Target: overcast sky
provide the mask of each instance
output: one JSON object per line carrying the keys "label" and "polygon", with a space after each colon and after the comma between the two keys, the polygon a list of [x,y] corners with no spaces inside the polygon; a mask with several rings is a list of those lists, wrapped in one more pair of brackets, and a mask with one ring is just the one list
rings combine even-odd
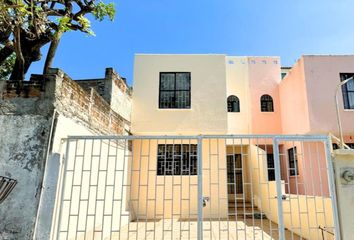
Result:
{"label": "overcast sky", "polygon": [[[92,27],[96,35],[94,38],[78,32],[67,32],[61,41],[53,66],[61,68],[74,79],[103,77],[105,68],[110,67],[114,68],[131,83],[133,79],[134,53],[218,53],[232,55],[281,56],[282,66],[291,66],[303,54],[354,54],[354,0],[221,0],[111,0],[115,2],[117,12],[114,22],[107,21],[101,22],[93,22]],[[42,73],[43,61],[33,63],[29,73]]]}

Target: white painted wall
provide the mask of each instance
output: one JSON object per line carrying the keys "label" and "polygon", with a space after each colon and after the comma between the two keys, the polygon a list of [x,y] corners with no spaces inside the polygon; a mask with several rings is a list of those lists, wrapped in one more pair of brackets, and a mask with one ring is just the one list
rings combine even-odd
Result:
{"label": "white painted wall", "polygon": [[[58,219],[60,210],[62,207],[62,211],[66,211],[65,206],[60,206],[61,186],[57,189],[59,183],[63,180],[64,167],[63,162],[64,161],[63,157],[66,152],[67,143],[66,138],[69,136],[88,136],[97,135],[97,133],[92,131],[80,121],[63,116],[65,115],[60,114],[57,119],[54,135],[52,137],[53,144],[51,152],[48,157],[46,168],[46,172],[44,180],[39,210],[35,239],[44,239],[42,240],[50,239],[51,234],[55,240],[56,232],[56,227],[58,224]],[[67,164],[72,164],[74,160],[73,156],[66,158]],[[87,152],[91,151],[88,147]],[[71,153],[75,150],[71,149]],[[121,162],[122,159],[117,158]],[[91,228],[87,231],[90,232]],[[88,161],[91,159],[85,159]]]}
{"label": "white painted wall", "polygon": [[122,91],[113,80],[112,85],[111,101],[110,103],[112,110],[119,114],[120,115],[124,118],[129,121],[131,121],[131,115],[132,101],[130,96],[123,92]]}

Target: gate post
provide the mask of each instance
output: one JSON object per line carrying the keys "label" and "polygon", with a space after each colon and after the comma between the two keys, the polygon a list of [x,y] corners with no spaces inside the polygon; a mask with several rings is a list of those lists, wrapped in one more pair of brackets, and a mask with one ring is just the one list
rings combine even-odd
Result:
{"label": "gate post", "polygon": [[202,161],[202,136],[198,136],[197,153],[197,162],[198,190],[198,213],[197,232],[197,238],[198,240],[202,240],[203,238],[203,183],[203,178],[202,174],[203,170]]}
{"label": "gate post", "polygon": [[274,157],[275,177],[276,183],[277,197],[276,195],[278,206],[278,221],[279,239],[285,239],[285,234],[284,223],[283,214],[282,191],[281,181],[280,168],[279,146],[279,141],[275,136],[273,139],[273,151]]}
{"label": "gate post", "polygon": [[340,232],[342,240],[349,240],[353,239],[354,233],[354,210],[353,206],[354,198],[354,150],[346,149],[339,149],[333,151],[333,157],[335,174],[335,178],[337,199],[339,220]]}

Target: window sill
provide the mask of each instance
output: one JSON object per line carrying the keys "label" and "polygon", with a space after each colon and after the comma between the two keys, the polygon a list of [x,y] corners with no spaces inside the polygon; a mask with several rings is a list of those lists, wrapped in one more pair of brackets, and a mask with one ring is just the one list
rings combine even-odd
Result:
{"label": "window sill", "polygon": [[344,112],[354,112],[354,109],[344,109]]}
{"label": "window sill", "polygon": [[157,108],[157,110],[163,111],[167,110],[168,111],[177,111],[175,110],[180,111],[189,111],[194,109],[191,108]]}

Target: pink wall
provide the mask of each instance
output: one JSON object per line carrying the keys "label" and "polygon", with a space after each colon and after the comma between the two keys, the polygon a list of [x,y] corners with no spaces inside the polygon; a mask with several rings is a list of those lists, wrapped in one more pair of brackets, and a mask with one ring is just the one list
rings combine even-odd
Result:
{"label": "pink wall", "polygon": [[304,62],[301,58],[292,68],[285,78],[282,81],[279,86],[279,93],[281,102],[280,104],[281,112],[282,132],[285,134],[302,134],[306,133],[310,131],[310,123],[308,111],[308,102],[306,85],[304,73]]}
{"label": "pink wall", "polygon": [[[281,102],[281,114],[283,134],[323,134],[332,133],[338,136],[336,113],[334,97],[336,87],[340,82],[339,73],[354,73],[354,56],[304,56],[300,58],[280,84],[279,91]],[[354,110],[344,110],[342,94],[341,89],[339,93],[339,106],[342,119],[343,131],[346,135],[354,135]]]}
{"label": "pink wall", "polygon": [[[328,178],[327,165],[324,146],[323,142],[309,142],[305,143],[295,142],[283,142],[282,148],[280,150],[281,176],[286,184],[285,188],[287,193],[315,196],[329,196],[329,191]],[[289,176],[289,167],[288,150],[296,145],[298,164],[298,175],[294,176]]]}
{"label": "pink wall", "polygon": [[[335,104],[334,99],[334,95],[336,87],[340,82],[339,73],[354,73],[354,55],[350,56],[303,56],[304,61],[305,77],[308,93],[308,101],[311,133],[325,133],[330,132],[338,135]],[[340,90],[339,95],[339,105],[341,114],[343,130],[344,134],[354,134],[354,110],[344,110],[342,94]]]}
{"label": "pink wall", "polygon": [[[331,133],[338,136],[337,126],[336,111],[334,97],[336,87],[340,82],[339,73],[354,73],[354,56],[304,56],[300,58],[280,84],[279,88],[279,92],[281,103],[281,117],[283,134],[324,134]],[[284,145],[284,155],[282,162],[284,179],[288,185],[289,192],[311,195],[328,196],[329,192],[328,187],[327,169],[325,153],[323,144],[319,143],[304,143],[303,146],[298,146],[299,161],[299,175],[290,177],[285,169],[288,163],[287,156],[287,150],[290,146]],[[339,103],[345,142],[350,143],[354,143],[354,110],[344,110],[342,94],[341,89],[339,93]]]}
{"label": "pink wall", "polygon": [[[280,75],[280,62],[279,58],[275,57],[274,58],[268,57],[263,58],[261,57],[249,57],[249,75],[250,93],[251,105],[252,127],[252,134],[281,134],[281,119],[280,110],[279,91],[278,87],[281,80]],[[272,96],[274,104],[274,112],[261,112],[260,103],[260,97],[265,94]]]}

